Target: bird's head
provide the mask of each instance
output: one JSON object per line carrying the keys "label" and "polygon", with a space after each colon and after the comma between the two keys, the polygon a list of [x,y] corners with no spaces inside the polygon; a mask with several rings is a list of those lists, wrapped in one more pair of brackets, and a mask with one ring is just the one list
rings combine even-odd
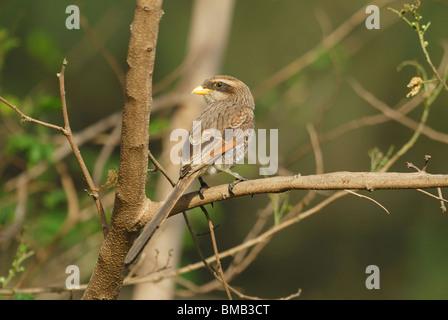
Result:
{"label": "bird's head", "polygon": [[233,77],[224,75],[219,75],[206,79],[203,84],[193,89],[192,94],[203,95],[208,104],[220,102],[231,103],[238,103],[250,106],[254,106],[254,100],[249,88],[241,81]]}

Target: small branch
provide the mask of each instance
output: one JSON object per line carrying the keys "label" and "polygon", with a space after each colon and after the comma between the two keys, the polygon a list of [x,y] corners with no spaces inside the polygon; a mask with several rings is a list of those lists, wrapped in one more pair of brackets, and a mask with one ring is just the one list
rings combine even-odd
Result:
{"label": "small branch", "polygon": [[222,266],[220,261],[218,248],[217,247],[216,240],[214,232],[214,227],[212,223],[209,215],[206,209],[202,206],[201,207],[201,208],[207,220],[210,232],[212,242],[213,246],[213,250],[216,258],[218,272],[220,276],[221,280],[229,300],[233,300],[229,290],[229,287],[225,279],[224,274],[222,270]]}
{"label": "small branch", "polygon": [[[85,128],[81,131],[74,134],[74,140],[79,147],[98,136],[100,133],[105,131],[116,125],[117,122],[121,120],[121,115],[117,112]],[[23,175],[28,183],[29,182],[35,179],[46,171],[49,166],[48,162],[42,161],[29,169],[28,171],[20,173],[17,177],[12,178],[4,184],[5,190],[10,191],[14,190],[16,188],[17,182]],[[52,157],[54,163],[59,162],[71,153],[72,151],[70,144],[62,144],[54,150]]]}
{"label": "small branch", "polygon": [[156,159],[152,154],[150,150],[148,152],[148,156],[149,158],[156,168],[156,170],[161,172],[169,182],[173,188],[175,186],[175,182],[170,178],[167,172]]}
{"label": "small branch", "polygon": [[[413,146],[422,133],[425,127],[426,122],[428,118],[430,104],[424,101],[424,109],[419,123],[412,136],[387,162],[379,171],[386,172],[391,166]],[[374,107],[378,109],[382,112],[387,116],[391,118],[400,123],[407,122],[405,117],[403,121],[403,115],[393,109],[389,108],[386,104],[379,100],[371,93],[363,89],[361,85],[355,81],[352,81],[352,86],[355,91],[364,99],[368,102]],[[434,95],[439,93],[433,92]]]}
{"label": "small branch", "polygon": [[424,31],[421,30],[419,22],[417,20],[416,26],[416,30],[418,34],[420,45],[425,56],[427,62],[437,79],[447,92],[448,90],[448,86],[444,80],[442,78],[436,68],[432,62],[429,54],[426,48],[427,48],[428,44],[426,40],[425,42],[424,35]]}
{"label": "small branch", "polygon": [[62,106],[62,110],[64,122],[64,127],[62,130],[62,132],[66,137],[72,149],[76,159],[79,165],[88,185],[89,189],[89,194],[93,197],[100,219],[104,236],[106,236],[108,231],[108,226],[107,221],[103,207],[99,197],[98,190],[94,183],[92,178],[83,159],[80,151],[74,139],[71,129],[69,121],[68,112],[66,103],[65,80],[65,68],[68,60],[64,59],[62,67],[61,72],[57,74],[59,79],[60,95]]}
{"label": "small branch", "polygon": [[[344,192],[337,192],[323,201],[293,218],[283,221],[279,224],[272,227],[258,236],[223,252],[221,252],[220,257],[223,258],[235,255],[237,253],[248,248],[252,247],[257,244],[265,241],[278,232],[291,226],[321,210],[334,201],[348,194]],[[151,274],[144,277],[129,279],[125,284],[132,284],[150,281],[159,281],[165,278],[176,276],[196,270],[203,266],[203,261],[188,265],[177,270],[168,271],[163,274]],[[216,256],[212,256],[204,260],[208,263],[216,261]]]}
{"label": "small branch", "polygon": [[[436,196],[424,190],[420,189],[416,189],[416,191],[418,191],[435,199],[439,200],[443,203],[444,202],[448,202],[448,200],[444,199],[440,193],[439,192],[439,196]],[[441,188],[437,188],[438,190]]]}
{"label": "small branch", "polygon": [[59,126],[58,126],[48,123],[35,119],[26,115],[22,112],[15,106],[10,103],[6,100],[0,96],[0,101],[1,101],[12,109],[20,115],[24,122],[32,122],[43,126],[46,127],[57,130],[62,132],[63,130],[63,128]]}
{"label": "small branch", "polygon": [[345,191],[358,197],[367,199],[373,202],[379,206],[381,208],[388,214],[390,214],[390,213],[385,207],[375,200],[370,197],[357,193],[351,190],[345,190]]}
{"label": "small branch", "polygon": [[440,200],[441,207],[440,205],[440,207],[442,211],[442,213],[444,213],[448,210],[447,209],[444,202],[446,201],[443,197],[442,193],[441,188],[437,188],[438,193]]}
{"label": "small branch", "polygon": [[82,171],[88,185],[90,194],[94,199],[97,210],[102,226],[104,237],[108,231],[108,226],[103,207],[100,200],[95,186],[88,170],[81,155],[80,151],[76,143],[73,135],[71,131],[68,114],[65,96],[66,96],[64,79],[65,69],[68,60],[64,59],[61,70],[57,75],[59,79],[60,95],[62,107],[62,111],[64,122],[64,127],[58,126],[35,119],[26,115],[22,112],[18,108],[7,101],[4,98],[0,97],[0,101],[6,104],[20,115],[24,121],[29,121],[50,128],[57,130],[63,133],[67,139]]}
{"label": "small branch", "polygon": [[[405,5],[405,8],[399,11],[392,8],[387,8],[391,11],[395,13],[417,32],[419,40],[420,46],[422,49],[424,55],[427,62],[434,74],[437,79],[443,87],[444,89],[448,91],[448,86],[444,80],[440,75],[433,63],[427,50],[428,42],[424,38],[424,34],[428,28],[431,22],[425,25],[420,25],[420,21],[422,18],[419,12],[420,5],[420,1],[417,1],[415,5]],[[415,20],[412,22],[403,15],[408,12],[411,12]]]}
{"label": "small branch", "polygon": [[[445,213],[447,210],[444,202],[448,202],[448,201],[443,198],[442,191],[440,187],[437,188],[437,189],[439,197],[434,196],[430,193],[420,189],[417,189],[417,191],[421,192],[437,199],[440,200],[442,213]],[[425,155],[425,163],[422,169],[420,169],[412,163],[408,162],[407,163],[408,168],[410,168],[414,169],[418,172],[426,172],[431,156],[429,155]]]}
{"label": "small branch", "polygon": [[324,172],[324,168],[322,152],[320,145],[320,143],[319,138],[315,129],[313,125],[309,123],[307,125],[307,129],[310,136],[311,144],[313,148],[315,157],[316,169],[316,173],[322,173]]}

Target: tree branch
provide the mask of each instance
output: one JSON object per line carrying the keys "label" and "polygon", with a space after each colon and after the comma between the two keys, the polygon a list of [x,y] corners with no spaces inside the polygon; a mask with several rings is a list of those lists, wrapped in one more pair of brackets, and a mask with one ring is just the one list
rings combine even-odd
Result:
{"label": "tree branch", "polygon": [[125,104],[122,119],[122,132],[120,150],[120,161],[118,177],[116,188],[114,208],[112,213],[110,230],[100,250],[98,260],[83,299],[116,299],[121,288],[126,270],[123,262],[126,254],[138,234],[131,230],[135,220],[148,207],[152,207],[151,202],[145,195],[146,177],[148,161],[149,123],[150,108],[152,103],[152,80],[159,24],[163,14],[162,5],[162,0],[137,0],[134,17],[130,31],[130,39],[127,58],[128,68],[125,83]]}
{"label": "tree branch", "polygon": [[[192,209],[196,207],[228,199],[249,195],[268,193],[279,193],[291,190],[366,190],[370,191],[392,189],[422,189],[444,187],[448,187],[448,175],[440,174],[431,174],[424,172],[403,173],[391,172],[334,172],[330,173],[305,176],[298,175],[292,176],[282,176],[245,181],[238,183],[233,190],[233,195],[229,194],[227,184],[211,187],[203,190],[203,199],[199,196],[199,192],[193,192],[183,195],[173,209],[170,215],[174,215],[184,211]],[[157,212],[164,201],[155,203],[147,210],[140,220],[141,225],[146,224]]]}
{"label": "tree branch", "polygon": [[84,161],[80,151],[76,143],[73,135],[71,129],[66,102],[65,81],[65,68],[68,60],[64,59],[61,70],[57,75],[59,79],[60,95],[62,106],[62,110],[64,122],[64,128],[61,128],[62,133],[65,135],[71,147],[85,178],[89,188],[89,194],[93,197],[97,211],[99,215],[101,223],[104,237],[106,237],[108,230],[108,226],[103,206],[100,199],[97,188],[96,187]]}

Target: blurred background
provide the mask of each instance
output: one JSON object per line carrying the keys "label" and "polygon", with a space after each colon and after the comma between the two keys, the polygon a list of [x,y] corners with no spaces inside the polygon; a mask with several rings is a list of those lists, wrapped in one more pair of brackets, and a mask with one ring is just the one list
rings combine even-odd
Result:
{"label": "blurred background", "polygon": [[[306,124],[311,124],[320,138],[324,172],[343,171],[370,171],[372,150],[386,155],[390,149],[394,153],[410,140],[414,130],[386,117],[378,122],[360,121],[383,114],[366,101],[356,83],[391,108],[397,109],[413,99],[415,106],[406,116],[418,123],[424,110],[419,97],[407,98],[409,79],[419,74],[414,66],[398,67],[405,61],[417,61],[432,76],[415,31],[387,7],[400,10],[407,1],[370,2],[364,1],[322,0],[313,1],[259,0],[231,1],[221,10],[202,11],[204,2],[190,0],[168,0],[163,3],[164,15],[160,25],[154,73],[154,108],[151,114],[150,149],[157,158],[162,157],[177,111],[189,92],[207,72],[195,73],[213,58],[217,59],[209,70],[238,77],[251,88],[256,100],[256,128],[279,129],[279,175],[316,174],[316,162]],[[439,201],[414,190],[365,192],[388,209],[389,215],[373,202],[351,195],[343,197],[306,219],[274,235],[252,262],[231,281],[231,285],[248,295],[264,298],[281,298],[302,290],[299,299],[444,299],[448,297],[447,213],[442,213]],[[122,81],[126,71],[126,55],[135,2],[119,0],[73,1],[34,1],[0,0],[0,95],[34,118],[62,125],[57,74],[65,57],[68,61],[65,79],[70,120],[84,158],[98,186],[106,183],[109,170],[118,170],[120,112],[123,107]],[[79,265],[82,284],[87,283],[94,266],[102,239],[101,227],[91,199],[84,190],[88,188],[64,137],[56,131],[30,123],[22,123],[16,113],[0,102],[0,274],[6,287],[37,288],[65,285],[65,266]],[[260,195],[232,199],[208,207],[215,226],[219,250],[223,251],[240,244],[262,215],[266,220],[265,230],[274,224],[273,208],[284,207],[287,211],[307,196],[308,191],[291,191],[280,196]],[[413,147],[388,170],[407,173],[406,160],[422,168],[425,154],[431,155],[428,172],[446,174],[448,161],[447,116],[448,94],[443,90],[430,107],[427,123],[437,134],[420,136]],[[438,68],[446,53],[448,0],[426,0],[420,9],[423,23],[432,22],[425,35],[431,60]],[[203,269],[181,275],[184,280],[176,282],[171,298],[226,299],[222,290],[198,292],[181,285],[185,280],[198,286],[214,280],[208,272]],[[179,265],[184,266],[199,260],[185,226],[181,223]],[[69,31],[65,26],[67,5],[77,4],[81,13],[81,29]],[[380,6],[380,29],[367,30],[365,8],[372,3]],[[366,267],[377,264],[380,271],[380,290],[366,290]],[[25,293],[13,297],[17,299],[67,299],[68,293]],[[197,232],[207,232],[205,220],[199,210],[192,210],[190,216]],[[113,206],[113,186],[101,190],[108,218]],[[148,173],[147,195],[155,198],[159,173]],[[249,178],[258,178],[258,165],[241,165],[236,170]],[[200,243],[205,256],[213,255],[209,237],[201,236]],[[318,192],[307,206],[311,208],[334,193]],[[25,258],[11,279],[6,279],[16,257]],[[124,286],[120,299],[135,298],[133,286]],[[231,178],[221,175],[206,180],[211,185],[229,182]],[[201,47],[194,45],[200,30],[207,32]],[[202,26],[195,31],[195,19],[205,16]],[[194,118],[198,110],[182,109]],[[223,259],[224,268],[228,268],[231,258]],[[0,295],[0,299],[11,299],[9,295]]]}

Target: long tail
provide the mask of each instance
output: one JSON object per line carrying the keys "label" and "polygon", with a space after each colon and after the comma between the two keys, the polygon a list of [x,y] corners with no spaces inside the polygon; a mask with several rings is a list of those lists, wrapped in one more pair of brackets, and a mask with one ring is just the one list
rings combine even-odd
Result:
{"label": "long tail", "polygon": [[151,238],[160,225],[168,218],[169,214],[183,193],[190,184],[196,177],[198,173],[193,173],[193,174],[180,179],[171,192],[155,217],[146,225],[141,234],[135,241],[133,245],[126,256],[124,263],[127,265],[132,263],[139,255]]}

